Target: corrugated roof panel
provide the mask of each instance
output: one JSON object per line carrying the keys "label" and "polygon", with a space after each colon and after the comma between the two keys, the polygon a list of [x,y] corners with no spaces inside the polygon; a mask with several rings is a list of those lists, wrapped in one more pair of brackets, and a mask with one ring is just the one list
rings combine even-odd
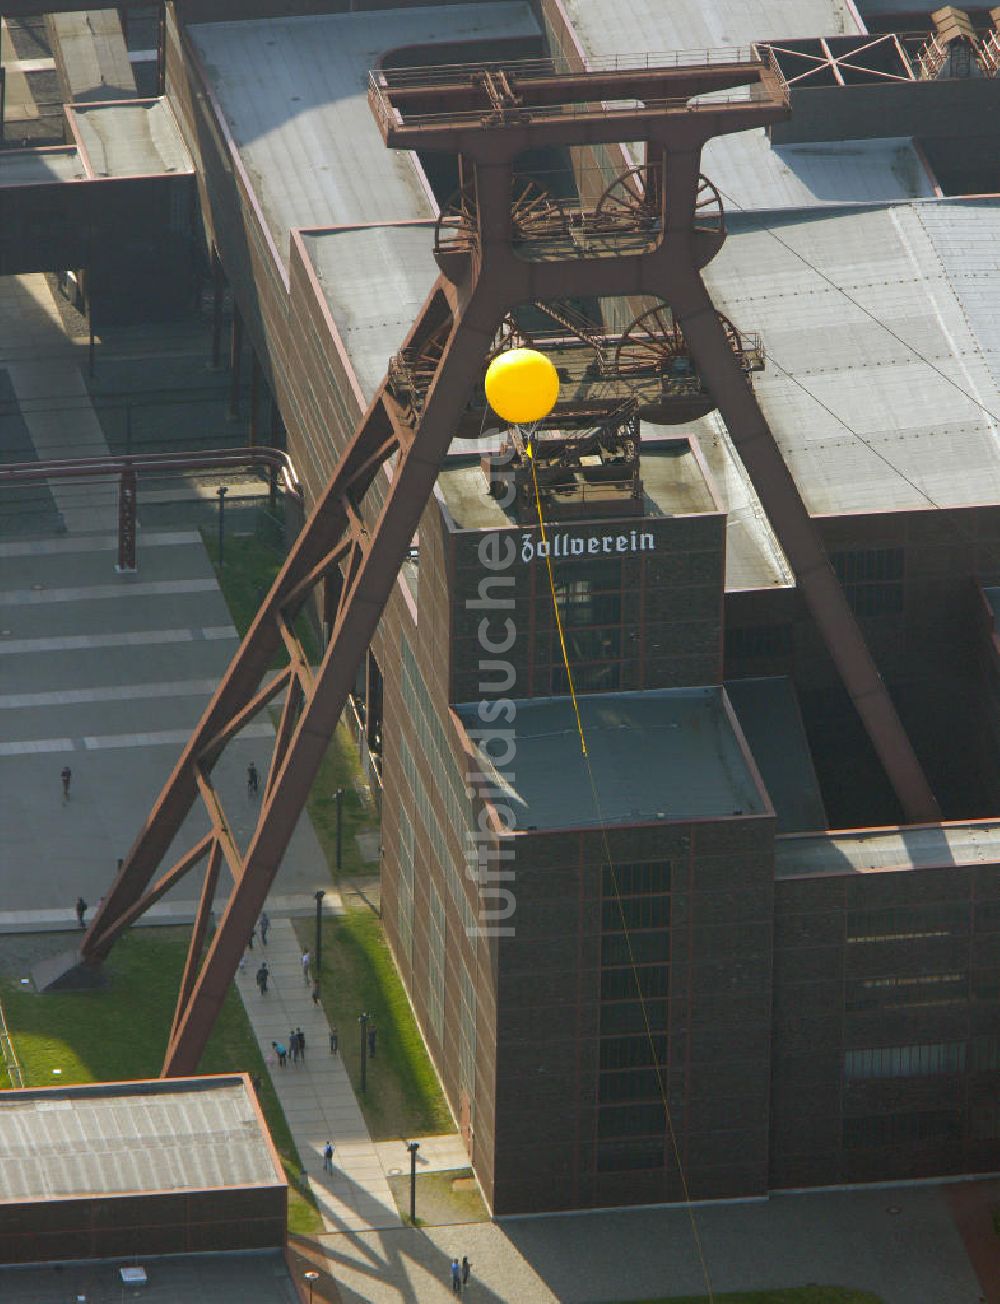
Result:
{"label": "corrugated roof panel", "polygon": [[[763,129],[713,139],[703,152],[703,170],[725,194],[731,207],[763,209],[902,199],[932,195],[931,184],[910,140],[895,139],[825,143],[772,148]],[[590,57],[669,51],[690,51],[693,59],[719,47],[747,47],[753,42],[859,33],[858,25],[844,0],[712,0],[711,4],[694,0],[565,0],[565,9],[586,52]]]}
{"label": "corrugated roof panel", "polygon": [[916,215],[930,240],[970,327],[974,333],[994,383],[1000,387],[1000,209],[1000,201],[992,200],[945,200],[915,209]]}
{"label": "corrugated roof panel", "polygon": [[209,71],[215,91],[259,197],[278,250],[285,254],[289,229],[434,217],[437,209],[407,151],[386,149],[367,101],[368,75],[388,51],[412,45],[540,34],[526,0],[488,0],[484,3],[196,25],[188,29]]}
{"label": "corrugated roof panel", "polygon": [[234,1185],[273,1185],[282,1182],[244,1083],[232,1080],[195,1089],[179,1084],[153,1088],[154,1095],[132,1087],[67,1088],[64,1093],[3,1092],[0,1101],[0,1202],[44,1197],[115,1193],[139,1190],[163,1191]]}
{"label": "corrugated roof panel", "polygon": [[[1000,453],[996,422],[983,408],[1000,414],[1000,392],[979,343],[977,313],[988,333],[988,357],[995,368],[998,338],[996,316],[979,281],[967,286],[964,296],[927,232],[938,223],[945,246],[947,214],[931,217],[940,202],[763,219],[736,218],[724,249],[704,274],[717,306],[741,328],[761,331],[769,365],[754,381],[760,403],[810,510],[815,514],[900,510],[910,507],[1000,502]],[[998,205],[983,205],[982,240],[992,237]],[[968,229],[963,240],[976,242]]]}
{"label": "corrugated roof panel", "polygon": [[433,234],[430,225],[365,227],[353,230],[310,234],[303,238],[366,399],[370,400],[386,371],[390,357],[398,350],[436,279],[438,270],[433,257]]}

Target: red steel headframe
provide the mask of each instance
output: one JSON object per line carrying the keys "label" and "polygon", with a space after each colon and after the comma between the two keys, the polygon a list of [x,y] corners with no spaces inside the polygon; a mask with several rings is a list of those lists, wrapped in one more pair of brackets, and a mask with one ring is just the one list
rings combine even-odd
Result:
{"label": "red steel headframe", "polygon": [[[766,125],[788,115],[787,90],[771,66],[744,56],[714,64],[564,74],[543,63],[500,69],[425,69],[373,75],[369,100],[389,147],[445,149],[460,155],[463,180],[472,184],[476,230],[468,256],[449,259],[402,346],[414,350],[448,320],[447,340],[421,404],[401,407],[384,379],[83,939],[82,960],[99,965],[120,933],[200,861],[207,859],[206,876],[162,1071],[165,1076],[189,1075],[196,1067],[355,679],[356,667],[368,647],[498,327],[516,304],[581,296],[650,296],[667,299],[740,452],[807,599],[909,818],[934,819],[938,810],[869,652],[699,274],[721,245],[721,234],[699,230],[695,218],[701,149],[711,136]],[[659,178],[657,231],[617,253],[612,239],[534,258],[516,244],[510,208],[516,156],[542,145],[589,145],[643,140],[651,175]],[[237,847],[210,775],[225,747],[258,712],[283,695],[280,723],[255,829],[245,850]],[[327,647],[319,665],[311,667],[294,630],[295,617],[319,584],[336,583],[338,595]],[[153,877],[199,796],[212,830],[153,882]],[[210,910],[223,858],[236,884],[206,949]],[[396,458],[383,500],[375,505],[365,496],[388,458]],[[290,664],[270,680],[265,676],[282,646]],[[693,99],[729,89],[731,98]]]}

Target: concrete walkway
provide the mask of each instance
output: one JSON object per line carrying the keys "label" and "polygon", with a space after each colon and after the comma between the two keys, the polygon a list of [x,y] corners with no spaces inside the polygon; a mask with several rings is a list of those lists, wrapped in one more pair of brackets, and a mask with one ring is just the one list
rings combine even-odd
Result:
{"label": "concrete walkway", "polygon": [[[326,1232],[368,1232],[401,1227],[401,1221],[386,1176],[409,1168],[403,1140],[373,1144],[340,1055],[329,1051],[330,1028],[322,1007],[313,1005],[310,985],[302,980],[301,950],[290,920],[273,918],[266,948],[258,941],[236,978],[238,987],[323,1218]],[[468,1167],[468,1158],[458,1136],[420,1138],[420,1172]],[[306,1059],[282,1068],[273,1060],[272,1041],[288,1046],[291,1029],[301,1027],[306,1039]],[[258,991],[255,975],[262,959],[266,959],[271,976],[265,997]],[[323,1171],[322,1152],[328,1139],[335,1145],[332,1175]],[[357,1035],[357,1027],[339,1030],[342,1035]]]}

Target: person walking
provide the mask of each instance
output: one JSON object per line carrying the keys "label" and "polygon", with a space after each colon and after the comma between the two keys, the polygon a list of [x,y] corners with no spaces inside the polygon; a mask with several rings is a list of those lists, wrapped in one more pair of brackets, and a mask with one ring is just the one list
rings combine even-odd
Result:
{"label": "person walking", "polygon": [[333,1027],[330,1032],[330,1054],[337,1054],[339,1041],[337,1027]]}
{"label": "person walking", "polygon": [[262,911],[259,920],[259,925],[261,941],[265,947],[267,944],[267,936],[270,926],[270,921],[266,911]]}
{"label": "person walking", "polygon": [[332,1174],[333,1170],[332,1160],[334,1149],[332,1142],[328,1141],[323,1150],[323,1170]]}
{"label": "person walking", "polygon": [[305,1035],[300,1026],[296,1030],[298,1054],[303,1063],[305,1060]]}
{"label": "person walking", "polygon": [[269,971],[266,961],[263,961],[256,973],[256,981],[260,991],[261,995],[266,995],[269,975]]}
{"label": "person walking", "polygon": [[254,941],[256,930],[255,928],[252,928],[248,938],[247,949],[251,951],[254,949]]}
{"label": "person walking", "polygon": [[283,1068],[286,1066],[286,1062],[288,1051],[284,1044],[272,1041],[272,1048],[277,1056],[279,1067]]}
{"label": "person walking", "polygon": [[461,1263],[461,1276],[463,1289],[468,1285],[470,1277],[471,1267],[470,1262],[467,1256],[463,1256]]}
{"label": "person walking", "polygon": [[63,800],[67,802],[70,798],[70,791],[72,772],[68,765],[63,767],[61,774],[62,790]]}
{"label": "person walking", "polygon": [[247,768],[247,787],[248,797],[252,799],[258,795],[259,787],[259,775],[254,762],[251,761]]}
{"label": "person walking", "polygon": [[461,1268],[458,1260],[453,1258],[450,1266],[452,1290],[454,1294],[460,1294],[461,1290]]}
{"label": "person walking", "polygon": [[310,986],[310,966],[311,958],[309,950],[305,949],[301,957],[301,963],[304,981],[306,986]]}
{"label": "person walking", "polygon": [[313,982],[312,993],[312,999],[314,1006],[319,1006],[321,997],[321,989],[319,981],[317,980]]}
{"label": "person walking", "polygon": [[292,1028],[289,1035],[289,1053],[292,1064],[296,1063],[298,1059],[298,1041],[296,1032]]}
{"label": "person walking", "polygon": [[79,896],[76,903],[75,909],[79,927],[85,929],[85,915],[88,908],[87,904],[81,895]]}

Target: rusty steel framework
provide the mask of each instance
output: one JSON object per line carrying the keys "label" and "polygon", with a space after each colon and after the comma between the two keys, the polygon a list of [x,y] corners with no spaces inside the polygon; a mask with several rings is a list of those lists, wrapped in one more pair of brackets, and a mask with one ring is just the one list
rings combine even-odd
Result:
{"label": "rusty steel framework", "polygon": [[[632,296],[666,302],[735,441],[817,621],[910,820],[934,819],[937,806],[754,395],[743,365],[698,273],[725,239],[721,221],[705,217],[715,200],[699,172],[702,147],[714,135],[760,127],[788,117],[788,91],[774,64],[745,53],[697,66],[619,68],[561,74],[549,63],[382,71],[371,75],[369,102],[389,148],[447,150],[459,156],[462,193],[453,213],[462,236],[438,247],[440,275],[369,407],[83,939],[82,960],[99,966],[120,933],[196,865],[206,861],[205,878],[162,1071],[165,1076],[193,1073],[276,872],[449,448],[490,353],[518,304],[564,304],[575,296]],[[579,220],[515,178],[521,152],[547,146],[593,146],[643,141],[643,167]],[[211,774],[225,747],[256,714],[283,697],[273,756],[263,787],[257,824],[245,848],[237,847]],[[319,586],[332,595],[328,644],[319,665],[311,666],[295,632],[296,615]],[[212,828],[154,879],[186,817],[200,798]],[[207,936],[211,907],[223,861],[236,882],[213,936]],[[418,401],[400,402],[398,385],[415,358],[426,360]],[[391,458],[382,498],[366,494]],[[270,678],[267,672],[283,647],[290,663]]]}

